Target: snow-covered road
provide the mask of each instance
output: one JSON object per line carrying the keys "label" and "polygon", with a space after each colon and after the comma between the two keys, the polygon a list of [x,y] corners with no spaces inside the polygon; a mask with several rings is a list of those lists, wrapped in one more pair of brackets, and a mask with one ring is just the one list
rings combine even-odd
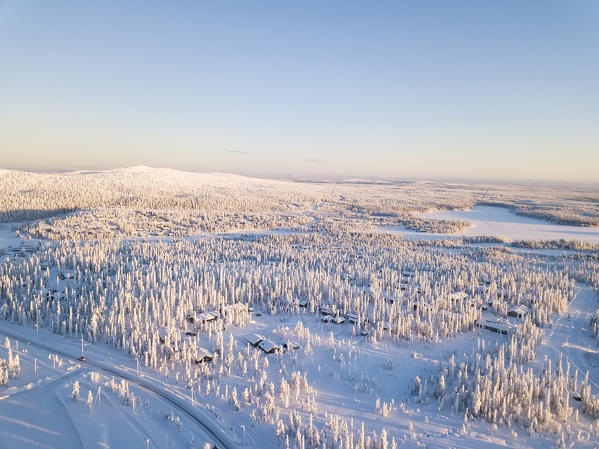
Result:
{"label": "snow-covered road", "polygon": [[[152,377],[142,377],[133,372],[126,372],[97,360],[89,360],[81,361],[78,354],[69,351],[55,345],[49,344],[46,339],[44,343],[23,332],[19,332],[17,327],[2,321],[0,327],[0,335],[9,337],[10,339],[19,341],[24,344],[38,348],[93,368],[97,370],[125,380],[152,395],[159,397],[187,416],[200,427],[208,435],[212,438],[219,449],[234,449],[238,447],[220,427],[208,416],[204,415],[202,411],[191,407],[182,400],[179,395],[165,384],[161,385]],[[26,331],[31,329],[22,328]]]}

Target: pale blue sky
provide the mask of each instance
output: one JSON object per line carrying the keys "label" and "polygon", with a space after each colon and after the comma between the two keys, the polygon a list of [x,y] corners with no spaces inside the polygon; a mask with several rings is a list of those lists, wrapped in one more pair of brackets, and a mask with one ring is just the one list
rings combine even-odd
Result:
{"label": "pale blue sky", "polygon": [[195,170],[283,176],[350,176],[596,180],[599,163],[599,1],[345,1],[307,2],[275,1],[205,2],[0,0],[0,166],[43,169],[109,168],[143,164]]}

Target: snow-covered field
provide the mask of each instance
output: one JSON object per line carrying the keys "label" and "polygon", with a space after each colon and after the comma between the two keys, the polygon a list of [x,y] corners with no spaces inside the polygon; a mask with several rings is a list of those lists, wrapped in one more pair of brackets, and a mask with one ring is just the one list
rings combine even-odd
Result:
{"label": "snow-covered field", "polygon": [[457,220],[469,222],[471,225],[461,232],[456,233],[456,236],[499,236],[514,240],[579,240],[594,244],[599,244],[599,228],[585,227],[557,224],[538,219],[517,215],[506,208],[490,206],[476,206],[471,209],[463,211],[455,210],[429,213],[421,215],[427,219],[442,220]]}
{"label": "snow-covered field", "polygon": [[[158,379],[138,368],[134,362],[123,354],[107,348],[85,346],[84,351],[87,361],[76,360],[82,355],[76,343],[41,330],[16,326],[4,321],[0,323],[1,348],[0,357],[7,358],[9,346],[13,357],[20,357],[20,374],[2,393],[0,400],[0,427],[3,437],[1,447],[42,447],[65,448],[120,447],[142,448],[167,447],[203,447],[205,442],[215,442],[215,438],[194,419],[152,390],[154,389],[186,404],[189,392],[171,385],[163,379]],[[204,416],[200,415],[219,434],[218,426]],[[78,398],[73,397],[73,388],[76,381],[79,386]],[[227,441],[227,435],[216,435]]]}
{"label": "snow-covered field", "polygon": [[[169,448],[301,448],[376,449],[400,447],[477,448],[506,447],[597,447],[599,435],[599,260],[597,228],[577,226],[599,217],[597,193],[592,190],[463,185],[432,183],[304,183],[253,179],[221,174],[194,174],[140,167],[126,170],[45,175],[0,171],[0,211],[6,223],[0,234],[0,447],[104,448],[108,447]],[[535,241],[544,246],[523,249],[460,238],[483,236]],[[511,213],[507,208],[474,205],[491,197],[527,215],[548,218],[551,222]],[[563,239],[568,245],[539,241]],[[455,208],[468,210],[423,213]]]}
{"label": "snow-covered field", "polygon": [[4,249],[13,246],[18,246],[22,240],[17,237],[9,224],[0,224],[0,248]]}

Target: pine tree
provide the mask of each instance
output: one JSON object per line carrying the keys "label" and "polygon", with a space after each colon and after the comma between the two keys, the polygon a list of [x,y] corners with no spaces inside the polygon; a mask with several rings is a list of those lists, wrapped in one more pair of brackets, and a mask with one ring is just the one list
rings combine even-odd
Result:
{"label": "pine tree", "polygon": [[280,444],[280,439],[285,433],[285,426],[282,420],[279,419],[277,422],[276,433],[278,444]]}
{"label": "pine tree", "polygon": [[93,396],[91,390],[88,390],[87,400],[86,402],[88,407],[90,411],[91,412],[93,405]]}
{"label": "pine tree", "polygon": [[380,438],[380,449],[388,449],[388,436],[387,432],[385,428],[384,427],[381,431]]}
{"label": "pine tree", "polygon": [[75,380],[74,384],[73,382],[72,392],[72,396],[74,401],[76,401],[79,397],[79,381],[77,380]]}

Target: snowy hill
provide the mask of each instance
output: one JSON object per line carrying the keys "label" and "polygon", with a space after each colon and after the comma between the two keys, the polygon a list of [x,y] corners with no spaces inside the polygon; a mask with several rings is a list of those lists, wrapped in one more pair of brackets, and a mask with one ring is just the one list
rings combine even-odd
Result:
{"label": "snowy hill", "polygon": [[[529,186],[498,186],[457,184],[434,182],[400,183],[307,183],[255,178],[219,173],[196,173],[140,166],[106,171],[82,171],[62,173],[35,173],[7,170],[0,172],[0,223],[53,218],[25,229],[31,235],[47,238],[85,238],[94,233],[101,236],[131,236],[159,234],[178,235],[193,235],[203,232],[222,232],[286,228],[320,230],[373,230],[383,226],[404,226],[412,230],[442,233],[454,233],[468,226],[468,222],[457,220],[432,220],[418,214],[429,211],[451,209],[467,209],[478,203],[506,206],[521,214],[577,225],[596,225],[599,221],[599,193],[592,190],[565,190],[561,188],[539,186],[532,193]],[[144,224],[139,232],[133,230],[130,225],[141,220]],[[114,227],[103,226],[106,221],[112,222]],[[161,215],[159,220],[153,216],[157,213]]]}

